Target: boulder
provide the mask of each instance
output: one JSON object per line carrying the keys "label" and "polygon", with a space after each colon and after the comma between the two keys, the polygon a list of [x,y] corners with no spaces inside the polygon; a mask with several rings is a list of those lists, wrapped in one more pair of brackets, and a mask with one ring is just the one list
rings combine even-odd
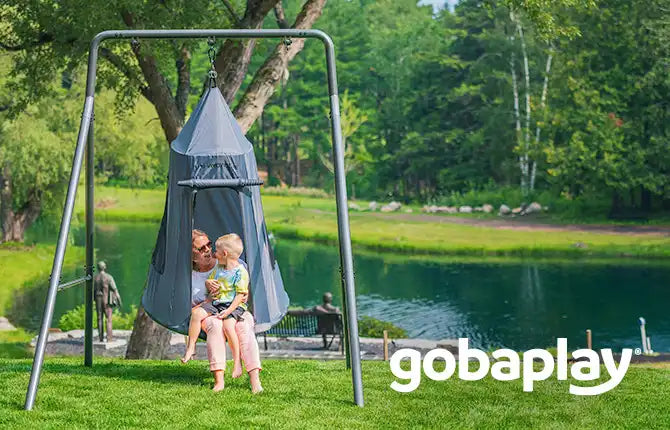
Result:
{"label": "boulder", "polygon": [[462,213],[472,213],[472,207],[468,206],[462,206],[459,208],[459,212]]}
{"label": "boulder", "polygon": [[479,206],[475,207],[473,209],[474,212],[483,212],[483,207]]}
{"label": "boulder", "polygon": [[3,317],[0,317],[0,331],[9,331],[16,330],[16,328],[9,322],[7,318]]}
{"label": "boulder", "polygon": [[512,211],[511,211],[513,215],[516,215],[521,214],[522,210],[523,210],[522,207],[519,207],[512,209]]}
{"label": "boulder", "polygon": [[452,214],[457,213],[458,213],[458,209],[455,207],[446,207],[446,213]]}
{"label": "boulder", "polygon": [[523,208],[522,215],[526,215],[534,213],[538,213],[542,211],[542,207],[539,203],[535,202],[532,202],[531,204]]}
{"label": "boulder", "polygon": [[349,202],[348,204],[348,208],[351,210],[358,211],[362,210],[361,209],[359,205],[353,202]]}
{"label": "boulder", "polygon": [[488,204],[484,204],[482,207],[483,212],[487,213],[491,213],[493,211],[494,207],[492,205]]}
{"label": "boulder", "polygon": [[382,205],[381,211],[384,212],[393,212],[398,211],[401,207],[402,205],[397,202],[393,201],[388,204],[383,206]]}
{"label": "boulder", "polygon": [[507,215],[511,213],[511,209],[507,206],[508,205],[502,204],[499,209],[499,215]]}
{"label": "boulder", "polygon": [[368,206],[368,210],[371,211],[376,211],[378,209],[378,205],[376,201],[371,201]]}

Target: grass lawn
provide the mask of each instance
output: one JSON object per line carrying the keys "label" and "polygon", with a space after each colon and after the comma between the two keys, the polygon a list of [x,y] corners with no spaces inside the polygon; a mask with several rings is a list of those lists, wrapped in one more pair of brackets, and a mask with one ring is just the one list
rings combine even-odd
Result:
{"label": "grass lawn", "polygon": [[[31,283],[38,279],[43,279],[46,286],[51,272],[55,250],[55,245],[45,244],[38,244],[34,246],[26,246],[14,243],[2,243],[0,247],[0,316],[2,316],[12,300],[12,295],[16,289],[27,283]],[[83,248],[68,246],[64,261],[64,268],[79,264],[83,266],[84,256]]]}
{"label": "grass lawn", "polygon": [[363,362],[363,376],[366,407],[353,407],[350,379],[342,361],[265,360],[262,376],[266,392],[256,396],[251,396],[245,379],[229,380],[227,388],[219,394],[209,391],[211,381],[204,362],[193,362],[185,366],[175,361],[126,361],[118,359],[97,359],[93,368],[83,368],[80,359],[61,359],[47,358],[34,411],[28,412],[22,410],[31,364],[29,360],[0,360],[0,428],[157,428],[372,428],[622,428],[667,428],[670,424],[670,410],[666,401],[670,395],[670,369],[633,366],[618,387],[600,396],[576,397],[568,393],[568,381],[548,380],[536,383],[534,393],[523,393],[521,381],[499,382],[488,377],[482,381],[468,382],[452,379],[440,383],[425,379],[417,390],[408,394],[397,393],[388,387],[394,378],[385,362]]}
{"label": "grass lawn", "polygon": [[32,358],[34,353],[33,349],[29,345],[32,335],[19,328],[20,329],[9,331],[0,331],[0,359],[7,358]]}
{"label": "grass lawn", "polygon": [[[625,257],[670,258],[670,237],[660,235],[656,236],[575,231],[523,231],[444,223],[421,220],[413,220],[411,214],[401,221],[364,212],[350,212],[350,219],[353,245],[360,249],[382,250],[419,254],[470,256],[563,257]],[[326,243],[334,243],[337,239],[336,209],[334,200],[293,196],[262,196],[267,224],[271,231],[281,237],[309,240]],[[160,221],[164,205],[165,192],[161,190],[135,190],[118,188],[98,187],[96,197],[99,207],[95,213],[98,220],[118,221],[127,220]],[[79,196],[77,212],[83,215],[83,196]],[[577,248],[576,243],[584,244]]]}

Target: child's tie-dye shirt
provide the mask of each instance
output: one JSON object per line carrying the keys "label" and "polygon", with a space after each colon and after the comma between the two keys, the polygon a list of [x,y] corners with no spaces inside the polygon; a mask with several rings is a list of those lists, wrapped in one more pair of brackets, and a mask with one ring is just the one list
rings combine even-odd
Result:
{"label": "child's tie-dye shirt", "polygon": [[[234,268],[228,270],[217,264],[208,279],[216,279],[221,285],[220,291],[215,295],[211,295],[214,305],[222,303],[231,303],[236,294],[249,294],[249,276],[248,272],[241,264]],[[242,302],[239,306],[247,311],[247,304]]]}

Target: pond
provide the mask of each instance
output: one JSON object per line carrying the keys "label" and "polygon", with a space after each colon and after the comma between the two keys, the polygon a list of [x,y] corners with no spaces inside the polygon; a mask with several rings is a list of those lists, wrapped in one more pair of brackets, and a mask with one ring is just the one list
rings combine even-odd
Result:
{"label": "pond", "polygon": [[[597,265],[571,262],[557,264],[539,263],[448,263],[409,259],[397,254],[389,255],[366,252],[355,254],[356,284],[359,314],[391,322],[405,329],[412,338],[444,339],[467,337],[480,348],[507,347],[522,349],[555,345],[555,337],[567,337],[571,348],[585,345],[584,329],[592,329],[595,348],[640,347],[638,316],[644,316],[648,322],[647,331],[655,351],[670,351],[670,266],[602,264]],[[110,273],[115,277],[123,298],[125,311],[132,305],[139,303],[158,226],[150,223],[105,223],[97,225],[96,238],[97,258],[106,260]],[[276,253],[292,306],[310,307],[319,303],[323,292],[332,291],[339,302],[340,292],[338,247],[279,239],[276,246]],[[27,315],[20,323],[30,328],[38,327],[44,301],[44,283],[18,296],[12,314]],[[83,288],[76,287],[58,294],[54,323],[66,311],[83,302]],[[64,273],[63,280],[81,276],[81,268],[72,273]],[[75,235],[75,242],[80,243],[84,235],[80,232]]]}

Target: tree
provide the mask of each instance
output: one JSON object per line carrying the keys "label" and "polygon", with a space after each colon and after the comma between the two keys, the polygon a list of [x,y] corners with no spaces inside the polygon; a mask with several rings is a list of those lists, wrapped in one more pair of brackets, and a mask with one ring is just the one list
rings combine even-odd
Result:
{"label": "tree", "polygon": [[53,99],[31,107],[12,121],[0,117],[0,220],[2,220],[2,234],[1,241],[23,241],[26,228],[36,220],[44,208],[52,208],[64,197],[64,188],[63,184],[67,182],[74,136],[67,117],[67,113],[74,113],[73,106],[66,98],[66,91],[59,91]]}
{"label": "tree", "polygon": [[565,59],[558,64],[556,81],[565,82],[552,97],[553,113],[550,117],[549,130],[553,142],[549,152],[551,172],[556,184],[573,196],[609,195],[612,201],[611,212],[615,214],[627,208],[646,213],[653,209],[653,199],[663,200],[668,198],[669,179],[667,142],[670,135],[667,127],[670,111],[666,96],[670,90],[670,83],[667,78],[667,65],[662,54],[665,47],[655,33],[649,31],[648,25],[667,18],[668,10],[664,11],[659,2],[628,2],[620,0],[600,1],[599,10],[574,17],[576,24],[596,31],[583,32],[581,39],[559,45]]}
{"label": "tree", "polygon": [[[0,47],[18,53],[12,73],[17,81],[13,88],[18,96],[14,111],[19,111],[29,104],[52,93],[46,83],[61,73],[74,71],[84,63],[90,39],[99,31],[117,28],[139,29],[148,28],[260,28],[267,14],[276,7],[278,16],[283,16],[279,0],[248,0],[241,14],[226,0],[220,6],[205,0],[184,1],[124,2],[112,5],[101,1],[74,1],[66,3],[51,1],[19,0],[3,10],[3,18],[8,18],[9,28],[4,29]],[[139,94],[153,104],[168,143],[174,140],[184,123],[189,96],[198,93],[202,86],[192,86],[190,69],[192,52],[197,42],[166,40],[112,42],[100,48],[100,55],[105,61],[100,66],[100,86],[117,90],[119,109],[133,108]],[[304,38],[293,41],[288,50],[280,41],[259,69],[234,110],[235,115],[245,133],[259,116],[288,64],[304,46]],[[221,76],[218,85],[228,102],[232,103],[248,69],[255,42],[251,40],[240,41],[228,39],[220,46],[216,59]],[[153,325],[144,312],[140,312],[128,348],[138,357],[151,355],[142,348],[159,350],[168,338],[164,329],[160,342],[150,346],[145,340],[156,335],[157,326]],[[319,17],[326,0],[306,0],[292,24],[284,24],[297,29],[310,28]]]}
{"label": "tree", "polygon": [[[372,162],[370,154],[367,150],[363,141],[359,140],[356,142],[352,138],[354,135],[368,119],[368,114],[358,107],[346,90],[341,100],[341,122],[342,142],[344,149],[344,170],[346,175],[353,171],[360,171],[364,164]],[[322,152],[319,154],[321,162],[331,174],[334,174],[334,167],[332,158]],[[355,187],[352,191],[352,198],[356,198],[355,191]]]}

